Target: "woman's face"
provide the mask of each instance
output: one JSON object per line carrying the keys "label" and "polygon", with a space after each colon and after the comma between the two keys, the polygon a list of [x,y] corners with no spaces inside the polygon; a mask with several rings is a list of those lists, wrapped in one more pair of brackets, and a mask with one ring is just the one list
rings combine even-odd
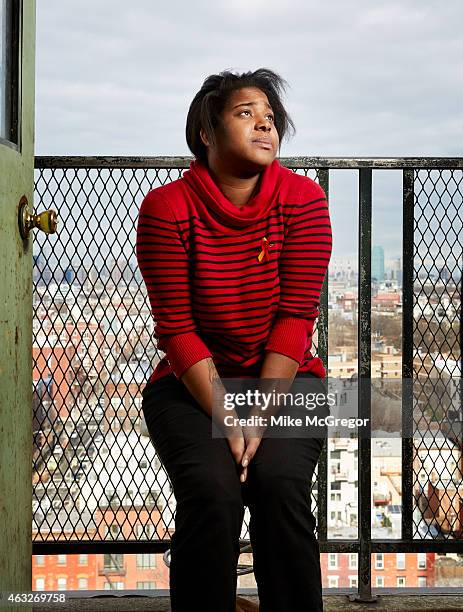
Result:
{"label": "woman's face", "polygon": [[[221,116],[222,122],[215,129],[216,147],[208,146],[208,159],[211,164],[211,157],[220,160],[220,166],[224,163],[234,164],[238,168],[247,168],[260,171],[263,167],[270,165],[277,155],[279,143],[279,136],[274,124],[274,115],[265,93],[260,89],[253,87],[246,87],[235,91],[231,94]],[[203,142],[208,143],[203,130],[201,130]]]}

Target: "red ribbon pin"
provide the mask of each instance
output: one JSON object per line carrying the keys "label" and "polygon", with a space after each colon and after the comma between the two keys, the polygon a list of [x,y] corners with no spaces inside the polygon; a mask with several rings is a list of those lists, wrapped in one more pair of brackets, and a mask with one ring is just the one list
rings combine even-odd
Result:
{"label": "red ribbon pin", "polygon": [[263,237],[261,241],[262,249],[257,258],[259,263],[261,263],[264,259],[269,262],[269,251],[268,249],[273,246],[273,243],[269,245],[267,238]]}

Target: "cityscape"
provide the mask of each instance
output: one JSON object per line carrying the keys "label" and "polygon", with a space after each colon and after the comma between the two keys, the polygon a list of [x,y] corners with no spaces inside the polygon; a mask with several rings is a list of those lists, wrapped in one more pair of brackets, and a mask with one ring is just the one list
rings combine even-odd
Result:
{"label": "cityscape", "polygon": [[[162,354],[153,344],[153,322],[144,284],[135,261],[110,258],[103,264],[50,269],[42,255],[34,256],[33,388],[34,405],[33,540],[144,540],[170,538],[174,529],[175,499],[167,476],[150,441],[141,410],[141,391]],[[413,470],[414,538],[452,539],[461,537],[463,527],[462,480],[463,465],[461,441],[449,425],[447,432],[442,425],[451,414],[454,422],[461,422],[461,414],[452,414],[458,389],[459,355],[454,353],[459,329],[459,273],[434,263],[432,267],[421,267],[414,284],[415,350],[413,364],[418,385],[434,377],[449,383],[448,401],[442,406],[441,394],[418,393],[414,409],[416,428]],[[170,572],[161,554],[135,554],[34,555],[33,562],[33,590],[168,589]],[[372,246],[371,353],[372,379],[402,379],[401,334],[402,296],[402,262],[399,256],[386,259],[382,246]],[[357,375],[358,273],[355,259],[332,258],[328,276],[328,376],[349,380]],[[356,539],[358,534],[358,440],[354,438],[329,438],[328,447],[327,527],[329,539]],[[372,438],[371,443],[371,529],[373,539],[401,538],[402,481],[401,438]],[[463,578],[463,558],[455,554],[419,553],[377,553],[372,561],[372,587],[460,586]],[[352,588],[357,586],[357,553],[322,553],[323,587]],[[256,587],[253,573],[238,576],[238,587]],[[240,563],[252,564],[252,553],[242,553]],[[245,539],[249,517],[247,507],[241,537]],[[315,479],[311,498],[316,505],[318,493]]]}

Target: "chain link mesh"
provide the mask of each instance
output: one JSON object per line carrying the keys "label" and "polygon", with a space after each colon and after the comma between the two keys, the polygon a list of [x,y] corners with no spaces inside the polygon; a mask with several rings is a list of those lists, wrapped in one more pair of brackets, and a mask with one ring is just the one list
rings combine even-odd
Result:
{"label": "chain link mesh", "polygon": [[[35,213],[51,208],[58,212],[58,232],[52,235],[34,234],[33,413],[34,444],[33,467],[33,541],[57,541],[119,540],[121,544],[130,540],[169,541],[174,527],[175,500],[170,481],[149,439],[141,411],[141,391],[161,356],[153,340],[153,323],[145,287],[135,257],[136,222],[141,201],[149,190],[178,178],[187,165],[167,168],[55,167],[37,167],[35,177]],[[414,170],[414,334],[414,422],[421,435],[414,443],[413,465],[403,466],[414,473],[413,537],[429,539],[461,536],[463,513],[461,475],[462,426],[459,381],[462,252],[462,170]],[[328,486],[315,473],[311,495],[315,515],[319,489]],[[291,169],[319,181],[319,171],[300,167]],[[241,538],[248,540],[248,515],[246,511]],[[318,354],[316,326],[312,353]],[[440,432],[435,429],[436,422],[443,422]]]}
{"label": "chain link mesh", "polygon": [[463,249],[462,184],[463,174],[461,170],[422,169],[414,171],[414,347],[414,423],[419,435],[415,440],[415,448],[413,469],[415,505],[413,519],[413,535],[417,538],[459,538],[462,534],[463,505],[462,500],[463,492],[461,455],[462,447],[461,388],[461,348],[460,344],[462,255]]}
{"label": "chain link mesh", "polygon": [[[163,355],[153,340],[153,322],[145,285],[137,265],[135,253],[136,225],[140,204],[149,190],[181,177],[182,168],[36,168],[35,181],[35,213],[51,208],[58,212],[58,231],[52,235],[34,234],[33,338],[34,424],[33,540],[169,540],[174,526],[175,499],[169,479],[150,441],[141,410],[141,392],[153,369]],[[244,517],[242,538],[248,539],[248,518]],[[317,501],[312,497],[315,512]]]}

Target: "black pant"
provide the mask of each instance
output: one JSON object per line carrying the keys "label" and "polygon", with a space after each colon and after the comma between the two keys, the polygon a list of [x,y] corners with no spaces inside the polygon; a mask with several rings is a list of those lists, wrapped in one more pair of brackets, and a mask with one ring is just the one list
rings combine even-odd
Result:
{"label": "black pant", "polygon": [[[170,478],[176,500],[175,531],[171,540],[170,591],[172,612],[188,612],[198,609],[214,612],[235,612],[235,606],[239,541],[244,513],[244,505],[249,506],[250,516],[249,534],[253,552],[253,562],[261,612],[314,612],[322,610],[320,559],[318,543],[314,533],[315,521],[310,504],[310,490],[312,477],[324,440],[320,438],[263,438],[248,468],[247,480],[243,483],[238,479],[242,469],[236,464],[226,439],[212,437],[211,419],[180,380],[172,373],[144,387],[142,408],[152,443]],[[314,375],[302,373],[296,377]]]}

